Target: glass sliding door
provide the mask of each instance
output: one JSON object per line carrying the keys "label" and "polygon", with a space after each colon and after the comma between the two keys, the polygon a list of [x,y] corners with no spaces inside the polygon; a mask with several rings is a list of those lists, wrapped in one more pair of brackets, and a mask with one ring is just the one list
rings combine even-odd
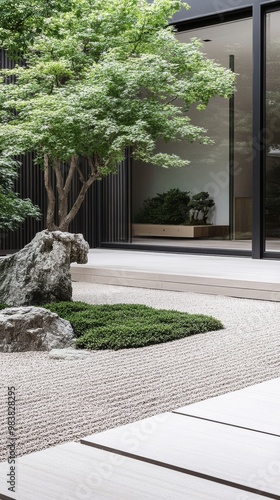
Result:
{"label": "glass sliding door", "polygon": [[280,252],[280,32],[279,28],[280,24],[280,11],[266,13],[266,118],[265,135],[266,139],[265,158],[266,183],[265,190],[265,222],[266,244],[266,251]]}
{"label": "glass sliding door", "polygon": [[182,246],[187,248],[251,250],[252,224],[252,19],[247,19],[181,32],[176,35],[181,43],[186,43],[195,36],[203,42],[202,50],[209,58],[214,59],[225,67],[233,69],[237,73],[236,92],[231,101],[220,98],[213,99],[204,111],[197,111],[194,107],[190,110],[189,115],[193,123],[208,129],[208,136],[215,141],[213,145],[189,144],[184,142],[159,146],[159,150],[177,154],[190,160],[190,165],[180,169],[165,169],[135,162],[132,166],[132,222],[135,223],[146,199],[155,197],[158,193],[163,194],[172,189],[179,189],[183,191],[190,191],[193,195],[202,191],[207,191],[215,204],[208,221],[211,226],[210,230],[186,237],[140,234],[135,228],[137,224],[132,225],[132,242],[141,245],[145,244]]}

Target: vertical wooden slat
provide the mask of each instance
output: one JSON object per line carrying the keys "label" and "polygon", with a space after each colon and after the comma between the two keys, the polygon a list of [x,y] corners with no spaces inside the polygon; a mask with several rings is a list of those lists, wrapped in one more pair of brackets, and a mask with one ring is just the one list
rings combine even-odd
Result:
{"label": "vertical wooden slat", "polygon": [[120,163],[116,174],[111,174],[102,181],[102,203],[103,225],[101,233],[102,242],[129,242],[129,209],[128,174],[128,156],[127,154],[125,160]]}

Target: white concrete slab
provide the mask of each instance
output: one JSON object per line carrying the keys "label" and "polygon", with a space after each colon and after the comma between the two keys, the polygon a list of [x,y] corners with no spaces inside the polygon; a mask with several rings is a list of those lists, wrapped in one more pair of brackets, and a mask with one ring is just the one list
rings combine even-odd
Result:
{"label": "white concrete slab", "polygon": [[259,500],[264,497],[248,492],[243,492],[238,489],[168,469],[144,462],[76,443],[69,443],[38,452],[18,459],[16,469],[17,478],[15,492],[9,491],[5,476],[9,466],[5,463],[0,464],[0,498],[20,500],[167,500],[173,499],[178,500],[236,500],[244,498],[248,500]]}
{"label": "white concrete slab", "polygon": [[85,265],[72,264],[71,271],[73,281],[99,283],[126,286],[211,294],[274,301],[280,301],[280,266],[278,260],[253,260],[249,258],[166,253],[152,252],[143,252],[128,250],[94,249],[89,251],[89,262]]}
{"label": "white concrete slab", "polygon": [[122,453],[128,456],[159,464],[164,467],[168,466],[189,474],[197,474],[228,485],[238,484],[240,488],[272,498],[280,498],[280,484],[278,471],[267,481],[260,481],[260,475],[259,471],[266,470],[270,464],[279,464],[280,441],[278,436],[269,435],[209,421],[197,419],[174,413],[167,413],[86,437],[80,441],[84,444],[114,452]]}
{"label": "white concrete slab", "polygon": [[72,267],[79,269],[93,267],[97,269],[111,269],[159,273],[184,275],[202,277],[228,279],[269,283],[278,283],[280,288],[280,266],[278,260],[254,260],[249,258],[218,256],[211,256],[188,254],[181,254],[157,252],[145,252],[125,250],[91,249],[89,252],[89,259],[88,264],[84,265],[73,264]]}
{"label": "white concrete slab", "polygon": [[232,392],[197,403],[179,408],[173,412],[189,416],[210,420],[230,425],[237,426],[265,433],[273,434],[280,437],[280,378],[275,379],[240,390]]}

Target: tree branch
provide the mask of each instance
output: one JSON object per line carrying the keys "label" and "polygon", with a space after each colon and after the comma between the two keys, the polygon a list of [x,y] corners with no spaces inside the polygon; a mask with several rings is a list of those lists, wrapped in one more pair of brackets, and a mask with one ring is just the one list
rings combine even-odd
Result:
{"label": "tree branch", "polygon": [[76,167],[79,174],[79,176],[81,183],[84,183],[85,181],[85,179],[82,171],[78,163]]}
{"label": "tree branch", "polygon": [[177,100],[179,98],[176,96],[174,97],[165,103],[167,105],[168,105]]}
{"label": "tree branch", "polygon": [[134,43],[134,45],[132,50],[130,54],[131,57],[135,52],[140,43],[141,43],[145,28],[146,28],[146,20],[141,27],[140,32],[138,38]]}
{"label": "tree branch", "polygon": [[68,173],[64,186],[64,193],[68,195],[71,185],[74,174],[76,169],[78,170],[80,177],[80,172],[78,168],[78,157],[73,155],[70,161],[70,165]]}
{"label": "tree branch", "polygon": [[93,160],[91,157],[87,157],[88,162],[90,170],[90,175],[95,177],[96,178],[100,176],[99,168],[100,164],[100,158],[96,155],[94,155]]}
{"label": "tree branch", "polygon": [[60,161],[57,159],[55,159],[54,162],[54,169],[56,177],[56,182],[57,190],[59,194],[59,196],[63,196],[63,178],[60,167]]}
{"label": "tree branch", "polygon": [[69,225],[75,217],[79,210],[85,198],[86,193],[95,180],[99,177],[99,173],[98,172],[94,175],[91,174],[89,178],[84,182],[77,197],[75,202],[65,218],[63,223],[61,226],[62,230],[67,230],[64,228],[68,228]]}

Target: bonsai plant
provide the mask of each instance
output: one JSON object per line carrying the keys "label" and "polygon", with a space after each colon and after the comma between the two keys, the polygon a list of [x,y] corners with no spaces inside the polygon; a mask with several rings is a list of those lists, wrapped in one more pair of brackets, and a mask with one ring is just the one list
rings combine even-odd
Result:
{"label": "bonsai plant", "polygon": [[208,223],[207,221],[210,209],[214,207],[215,203],[209,196],[209,192],[200,192],[193,196],[188,205],[189,209],[190,223],[192,225],[203,224],[207,225]]}

